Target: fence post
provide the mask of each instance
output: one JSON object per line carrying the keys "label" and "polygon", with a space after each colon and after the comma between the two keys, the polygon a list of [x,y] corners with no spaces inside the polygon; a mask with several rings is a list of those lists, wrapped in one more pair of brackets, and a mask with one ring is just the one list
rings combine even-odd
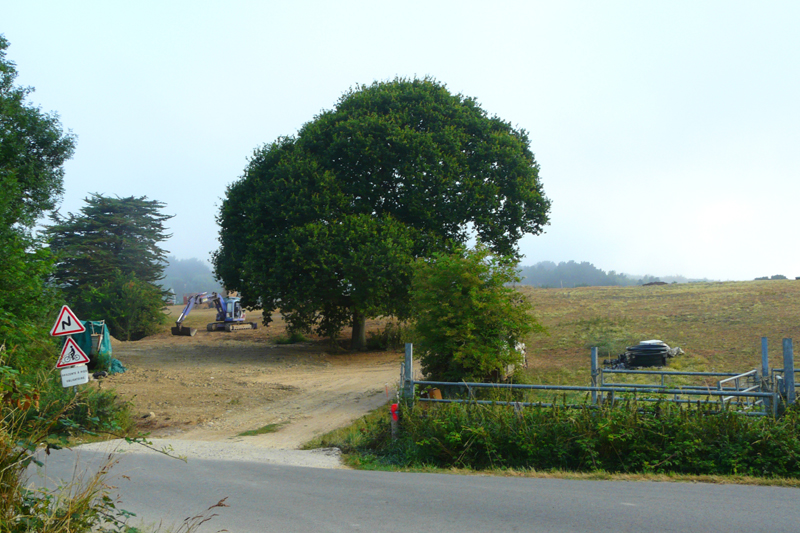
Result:
{"label": "fence post", "polygon": [[784,380],[786,391],[786,399],[787,405],[792,405],[795,401],[795,379],[794,372],[793,349],[792,338],[784,338],[783,343],[784,371]]}
{"label": "fence post", "polygon": [[[767,337],[761,337],[761,354],[762,364],[761,387],[761,392],[772,392],[772,387],[770,383],[769,363],[768,354],[768,341]],[[772,411],[771,398],[763,398],[765,413]]]}
{"label": "fence post", "polygon": [[413,347],[412,343],[405,343],[405,357],[404,372],[403,395],[406,400],[413,400],[414,395],[413,372],[413,368],[412,364],[413,358]]}
{"label": "fence post", "polygon": [[[591,383],[592,387],[597,387],[598,365],[598,347],[591,347]],[[597,391],[593,390],[591,393],[592,401],[592,405],[597,405]]]}

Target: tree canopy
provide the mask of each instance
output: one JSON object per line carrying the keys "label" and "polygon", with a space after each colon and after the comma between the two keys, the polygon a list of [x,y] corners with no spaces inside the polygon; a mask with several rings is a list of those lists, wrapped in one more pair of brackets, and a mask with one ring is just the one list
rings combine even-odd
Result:
{"label": "tree canopy", "polygon": [[16,225],[31,227],[43,213],[55,207],[63,192],[63,163],[74,155],[75,136],[70,133],[64,134],[57,114],[43,112],[37,107],[25,102],[34,89],[14,85],[17,73],[15,64],[6,59],[7,40],[0,34],[0,187],[3,193],[0,197],[0,227],[6,228]]}
{"label": "tree canopy", "polygon": [[77,215],[70,213],[65,217],[56,213],[50,218],[54,223],[46,228],[46,233],[50,239],[50,248],[58,257],[55,280],[69,297],[91,286],[96,286],[108,279],[115,270],[128,274],[132,274],[142,281],[154,283],[162,279],[166,261],[166,252],[158,244],[171,236],[165,232],[164,223],[173,216],[160,213],[165,204],[142,197],[111,198],[98,194],[93,194],[83,200],[87,203]]}
{"label": "tree canopy", "polygon": [[475,235],[495,254],[518,256],[517,241],[525,234],[538,234],[547,222],[550,203],[544,194],[527,134],[499,118],[488,116],[473,98],[451,94],[444,85],[428,78],[409,80],[399,79],[355,88],[343,95],[333,110],[325,111],[303,126],[296,137],[283,137],[256,150],[241,179],[229,186],[219,214],[221,248],[214,254],[215,273],[227,288],[242,292],[245,305],[272,310],[280,308],[291,328],[315,330],[333,337],[347,324],[353,325],[354,346],[363,345],[364,318],[391,315],[404,319],[409,314],[408,295],[414,258],[452,251]]}
{"label": "tree canopy", "polygon": [[155,326],[163,321],[161,312],[166,296],[165,292],[157,283],[163,279],[167,252],[160,247],[160,242],[170,237],[166,232],[164,223],[173,216],[160,213],[166,204],[143,197],[112,198],[94,194],[84,199],[86,204],[77,215],[70,213],[65,217],[56,213],[51,218],[54,223],[46,228],[51,250],[57,258],[53,280],[63,291],[67,301],[80,316],[95,320],[106,319],[113,335],[126,339],[136,339],[153,332]]}
{"label": "tree canopy", "polygon": [[15,86],[17,72],[15,64],[7,59],[6,51],[10,43],[0,34],[0,191],[0,304],[0,345],[5,344],[9,353],[16,354],[10,364],[17,366],[33,366],[33,361],[26,358],[51,350],[45,322],[56,306],[57,294],[47,286],[46,281],[50,274],[52,263],[49,252],[31,233],[35,223],[44,213],[57,205],[63,190],[63,163],[73,155],[75,138],[70,132],[64,133],[56,113],[46,113],[26,101],[34,88]]}

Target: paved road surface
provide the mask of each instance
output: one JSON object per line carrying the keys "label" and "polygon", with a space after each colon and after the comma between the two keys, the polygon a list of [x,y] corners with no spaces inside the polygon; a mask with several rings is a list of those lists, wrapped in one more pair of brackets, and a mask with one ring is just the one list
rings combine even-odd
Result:
{"label": "paved road surface", "polygon": [[[178,522],[227,496],[230,507],[219,510],[220,515],[200,531],[216,531],[224,528],[232,532],[485,532],[528,531],[540,533],[571,532],[763,532],[800,532],[800,490],[787,488],[675,483],[585,481],[430,474],[410,474],[311,468],[249,462],[193,459],[187,463],[161,456],[126,453],[112,472],[129,476],[130,480],[118,478],[114,481],[124,501],[121,507],[135,512],[150,524],[161,519]],[[71,477],[75,456],[66,450],[49,456],[47,473],[49,477]],[[90,467],[103,459],[104,453],[82,451],[79,464]]]}

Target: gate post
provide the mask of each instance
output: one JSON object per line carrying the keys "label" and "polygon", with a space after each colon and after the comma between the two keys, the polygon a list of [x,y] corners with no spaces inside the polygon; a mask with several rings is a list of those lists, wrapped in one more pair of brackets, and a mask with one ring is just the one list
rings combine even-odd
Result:
{"label": "gate post", "polygon": [[786,399],[787,405],[792,405],[795,401],[796,394],[795,389],[794,360],[793,362],[793,344],[791,338],[784,338],[783,343],[784,371],[784,380],[786,391]]}
{"label": "gate post", "polygon": [[405,350],[404,378],[403,389],[403,397],[407,400],[413,400],[414,396],[413,371],[413,347],[412,343],[405,343]]}
{"label": "gate post", "polygon": [[[768,341],[767,337],[761,337],[761,344],[762,365],[761,384],[761,392],[772,392],[772,387],[770,383],[769,363],[768,356]],[[772,412],[771,398],[764,398],[763,401],[765,412]]]}
{"label": "gate post", "polygon": [[[598,369],[598,347],[591,347],[591,383],[592,387],[597,387],[597,377],[599,372]],[[597,391],[593,390],[591,393],[592,401],[592,405],[597,405]]]}

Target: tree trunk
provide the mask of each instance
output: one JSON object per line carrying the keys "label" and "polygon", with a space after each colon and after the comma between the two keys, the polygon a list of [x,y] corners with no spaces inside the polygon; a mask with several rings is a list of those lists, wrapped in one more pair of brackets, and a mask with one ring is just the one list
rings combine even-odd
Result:
{"label": "tree trunk", "polygon": [[351,340],[351,351],[362,351],[366,350],[366,317],[357,311],[353,313],[352,335]]}

